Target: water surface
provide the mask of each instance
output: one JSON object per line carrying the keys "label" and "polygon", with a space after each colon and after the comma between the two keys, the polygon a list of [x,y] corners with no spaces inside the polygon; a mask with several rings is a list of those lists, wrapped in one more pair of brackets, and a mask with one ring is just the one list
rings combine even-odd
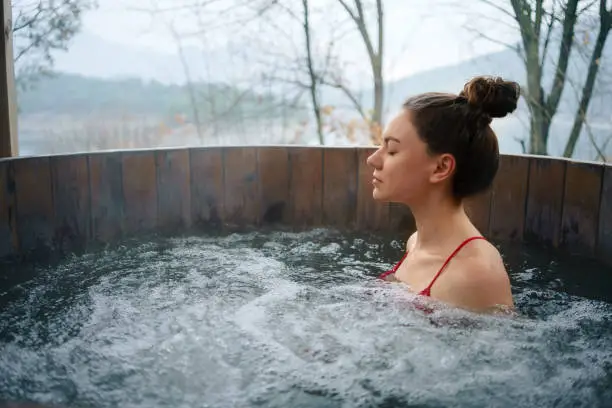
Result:
{"label": "water surface", "polygon": [[550,254],[517,248],[504,248],[520,318],[476,317],[456,310],[440,309],[428,316],[411,305],[415,299],[400,286],[379,281],[374,277],[400,259],[401,242],[368,235],[343,235],[322,229],[303,233],[264,232],[213,237],[176,238],[127,245],[117,249],[76,256],[50,267],[22,267],[20,283],[0,288],[0,401],[35,401],[55,406],[86,407],[591,407],[604,407],[612,401],[612,285],[608,268],[578,260],[551,258]]}

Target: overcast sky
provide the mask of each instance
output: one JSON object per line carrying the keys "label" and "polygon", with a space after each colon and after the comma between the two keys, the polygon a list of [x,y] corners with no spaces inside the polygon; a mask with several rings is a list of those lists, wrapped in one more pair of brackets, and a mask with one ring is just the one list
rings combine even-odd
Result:
{"label": "overcast sky", "polygon": [[[499,13],[477,0],[469,0],[470,12],[467,5],[468,1],[463,1],[460,8],[457,0],[385,0],[386,48],[386,79],[390,80],[439,66],[453,64],[480,54],[502,49],[502,45],[483,40],[474,42],[475,34],[466,28],[468,24],[491,37],[508,42],[512,41],[516,33],[498,21]],[[84,18],[84,29],[110,41],[150,48],[157,51],[176,52],[176,44],[159,17],[135,9],[148,10],[173,4],[181,4],[185,0],[156,0],[99,0],[99,8],[86,14]],[[173,18],[178,28],[186,32],[195,25],[193,16],[165,14],[165,19]],[[224,41],[232,37],[232,31],[216,30],[207,38],[221,48]],[[348,59],[359,60],[364,57],[362,44],[356,42],[354,47],[342,47]],[[313,0],[314,6],[341,13],[341,9],[327,7],[331,3],[337,6],[337,0]],[[295,1],[297,8],[301,2]]]}

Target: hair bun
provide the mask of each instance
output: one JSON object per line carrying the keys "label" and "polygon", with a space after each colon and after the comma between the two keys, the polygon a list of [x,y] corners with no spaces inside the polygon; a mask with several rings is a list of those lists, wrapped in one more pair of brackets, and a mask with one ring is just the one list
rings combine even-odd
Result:
{"label": "hair bun", "polygon": [[493,118],[501,118],[512,112],[516,109],[520,95],[520,87],[518,83],[511,81],[506,81],[499,77],[490,77],[480,76],[472,79],[465,85],[463,91],[459,94],[467,99],[468,104],[476,106]]}

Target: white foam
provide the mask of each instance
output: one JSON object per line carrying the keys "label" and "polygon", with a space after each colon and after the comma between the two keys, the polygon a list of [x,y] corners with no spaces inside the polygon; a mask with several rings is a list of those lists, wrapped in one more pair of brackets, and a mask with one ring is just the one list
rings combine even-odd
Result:
{"label": "white foam", "polygon": [[[320,230],[315,233],[236,234],[223,238],[183,238],[170,241],[172,246],[150,244],[71,259],[59,268],[24,284],[24,294],[0,313],[0,395],[30,395],[48,402],[92,401],[101,406],[251,406],[255,401],[264,406],[322,406],[336,397],[344,406],[376,405],[386,399],[413,404],[452,405],[464,401],[485,406],[493,394],[500,403],[549,405],[578,382],[585,401],[596,401],[596,392],[608,395],[601,382],[609,373],[612,354],[611,305],[581,298],[529,283],[531,270],[522,275],[517,302],[539,313],[535,318],[476,316],[456,309],[439,307],[430,315],[413,307],[418,298],[402,286],[373,279],[390,261],[381,255],[386,246],[341,237],[334,241]],[[36,378],[35,387],[24,391],[21,378]],[[568,404],[577,400],[577,392],[566,397]]]}

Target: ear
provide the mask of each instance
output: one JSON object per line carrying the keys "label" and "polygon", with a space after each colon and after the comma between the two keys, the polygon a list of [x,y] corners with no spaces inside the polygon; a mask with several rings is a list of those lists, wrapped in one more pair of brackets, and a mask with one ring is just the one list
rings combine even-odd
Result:
{"label": "ear", "polygon": [[438,183],[443,181],[451,177],[455,170],[456,166],[456,162],[454,156],[450,154],[441,154],[437,159],[435,163],[435,167],[433,172],[430,177],[430,181],[433,183]]}

